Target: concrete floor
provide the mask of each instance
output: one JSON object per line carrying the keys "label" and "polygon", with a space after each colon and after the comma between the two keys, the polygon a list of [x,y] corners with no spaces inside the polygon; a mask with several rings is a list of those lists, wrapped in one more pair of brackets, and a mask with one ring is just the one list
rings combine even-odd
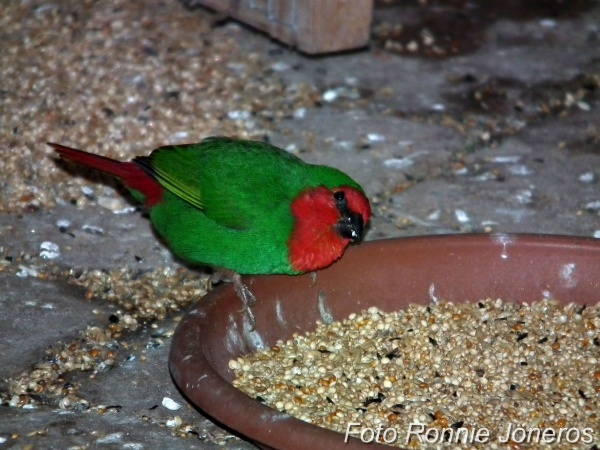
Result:
{"label": "concrete floor", "polygon": [[[264,137],[308,161],[337,166],[361,182],[375,207],[368,239],[425,234],[473,232],[535,232],[600,237],[600,6],[595,2],[561,2],[560,14],[550,7],[519,16],[470,7],[474,25],[463,38],[471,40],[449,57],[431,57],[420,51],[406,51],[411,38],[400,47],[390,44],[343,54],[308,58],[236,23],[195,29],[188,23],[180,32],[190,40],[218,42],[227,40],[239,55],[252,55],[253,64],[277,79],[278,101],[270,115],[245,116],[233,92],[222,91],[229,108],[218,119],[185,129],[182,138],[225,133]],[[112,369],[94,374],[71,371],[64,380],[78,386],[78,396],[90,403],[85,411],[37,402],[26,408],[8,405],[12,397],[10,380],[45,359],[45,349],[76,339],[86,326],[106,326],[119,305],[86,300],[83,290],[58,277],[35,276],[56,269],[78,271],[132,266],[147,271],[159,266],[178,267],[138,211],[115,215],[105,199],[124,207],[130,204],[111,184],[77,180],[49,157],[43,140],[90,145],[99,140],[78,125],[61,123],[59,130],[46,105],[23,96],[2,107],[0,122],[2,148],[19,162],[14,170],[0,164],[7,176],[1,189],[10,192],[21,178],[36,189],[41,200],[14,205],[8,195],[1,196],[0,231],[0,374],[0,448],[204,448],[250,449],[255,447],[214,424],[185,402],[169,377],[167,364],[170,335],[183,311],[150,320],[136,331],[122,335]],[[436,3],[424,6],[410,3],[405,7],[377,7],[374,26],[382,43],[382,24],[409,21],[413,31],[422,26],[443,42],[444,20],[454,16],[436,14]],[[158,128],[173,135],[189,123],[164,116],[138,126],[152,129],[142,142],[131,135],[105,141],[105,151],[114,142],[141,155],[166,142]],[[67,21],[68,6],[29,2],[8,2],[6,14],[28,14],[62,20],[78,36],[99,31],[84,16]],[[211,13],[202,9],[186,10],[181,4],[152,1],[145,4],[143,13],[161,12],[151,19],[159,23],[182,19],[207,23]],[[43,158],[45,162],[31,171],[52,171],[76,196],[76,202],[44,200],[42,191],[56,189],[27,172]],[[93,14],[96,21],[106,11],[117,14],[126,28],[141,6],[113,1],[114,6]],[[47,125],[44,136],[29,134],[26,126],[17,134],[11,117],[29,110],[28,120]],[[181,64],[191,55],[149,50],[158,67]],[[9,55],[29,50],[29,41],[12,35],[11,45],[1,50],[6,65]],[[57,244],[62,252],[52,261],[40,257],[40,244],[46,240]],[[132,30],[135,45],[155,39],[150,25]],[[120,54],[108,53],[105,64],[119,72],[128,69]],[[74,57],[90,50],[71,38],[62,49]],[[175,412],[161,405],[166,396],[184,406]],[[83,66],[72,66],[84,80],[94,78]],[[174,71],[172,89],[187,95]],[[295,91],[306,89],[311,101],[301,103]],[[107,113],[111,129],[127,126]],[[169,425],[179,415],[188,431]],[[72,236],[56,224],[67,219]],[[142,74],[148,81],[155,75],[145,65]],[[84,230],[84,224],[101,228],[100,234]],[[421,21],[428,8],[435,20]],[[228,63],[234,72],[239,69],[234,59]],[[7,71],[0,85],[10,85]],[[95,186],[91,195],[80,187]],[[224,107],[212,97],[215,110]],[[260,77],[246,82],[261,84]]]}

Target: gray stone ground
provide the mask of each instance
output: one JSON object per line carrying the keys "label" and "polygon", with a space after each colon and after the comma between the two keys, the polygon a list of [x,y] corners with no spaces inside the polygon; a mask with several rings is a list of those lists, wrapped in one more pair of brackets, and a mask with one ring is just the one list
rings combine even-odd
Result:
{"label": "gray stone ground", "polygon": [[[291,150],[298,149],[305,160],[333,165],[353,175],[365,187],[376,209],[368,239],[413,235],[481,231],[556,233],[600,237],[600,8],[596,2],[587,10],[557,17],[543,11],[524,20],[503,17],[482,24],[479,47],[469,53],[446,58],[400,55],[377,48],[331,56],[307,58],[239,25],[228,23],[213,32],[230,34],[245,50],[259,53],[288,85],[302,81],[316,87],[324,96],[319,105],[276,123],[270,141]],[[219,448],[242,449],[255,447],[229,435],[184,402],[169,376],[167,366],[169,338],[153,346],[152,330],[145,327],[123,339],[129,350],[112,369],[91,378],[86,374],[73,374],[73,380],[81,384],[80,395],[94,405],[120,405],[102,414],[92,410],[81,412],[43,405],[28,409],[0,405],[0,448]],[[100,267],[175,265],[139,213],[116,214],[92,201],[82,209],[68,204],[27,214],[9,213],[0,215],[0,242],[4,255],[28,253],[38,255],[42,241],[53,241],[61,247],[60,265],[67,268]],[[85,300],[82,289],[61,282],[40,280],[34,276],[20,277],[10,272],[0,274],[0,379],[8,379],[43,359],[45,348],[76,338],[84,326],[105,323],[115,306]],[[185,438],[175,436],[165,422],[177,414],[197,432]],[[160,405],[164,396],[186,405],[176,413]],[[377,9],[375,21],[394,20],[394,10]],[[59,231],[56,221],[69,219],[74,236]],[[84,224],[102,227],[102,235],[80,231]],[[175,325],[172,317],[158,323],[160,328],[172,330]],[[191,10],[188,14],[208,14],[202,10]]]}

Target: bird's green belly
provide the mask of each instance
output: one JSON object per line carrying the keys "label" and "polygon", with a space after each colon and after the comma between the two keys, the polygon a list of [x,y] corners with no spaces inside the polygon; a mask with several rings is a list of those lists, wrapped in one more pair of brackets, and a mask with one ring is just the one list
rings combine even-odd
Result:
{"label": "bird's green belly", "polygon": [[201,211],[170,195],[168,201],[161,202],[150,210],[150,218],[157,232],[164,238],[172,252],[178,257],[189,263],[206,265],[229,269],[242,274],[298,274],[291,267],[289,260],[288,241],[286,237],[290,235],[292,223],[288,233],[281,233],[281,228],[263,226],[240,230],[225,227],[206,217]]}

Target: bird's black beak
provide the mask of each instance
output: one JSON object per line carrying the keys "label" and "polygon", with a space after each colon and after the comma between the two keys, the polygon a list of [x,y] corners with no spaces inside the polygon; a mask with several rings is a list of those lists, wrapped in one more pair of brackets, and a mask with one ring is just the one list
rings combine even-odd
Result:
{"label": "bird's black beak", "polygon": [[361,214],[350,212],[348,212],[341,217],[336,225],[336,229],[338,233],[341,237],[349,239],[352,242],[358,242],[362,239],[364,222]]}
{"label": "bird's black beak", "polygon": [[336,207],[340,214],[340,218],[335,226],[337,233],[343,238],[348,239],[352,242],[356,242],[362,240],[364,222],[362,215],[354,212],[350,210],[344,190],[335,191],[333,195]]}

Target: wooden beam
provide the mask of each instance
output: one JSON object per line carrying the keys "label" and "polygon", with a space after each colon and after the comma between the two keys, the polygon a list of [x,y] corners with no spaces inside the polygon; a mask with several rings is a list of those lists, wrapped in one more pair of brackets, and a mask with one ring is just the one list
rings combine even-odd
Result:
{"label": "wooden beam", "polygon": [[368,44],[369,39],[373,5],[373,0],[200,0],[200,4],[230,16],[268,33],[270,36],[309,54],[329,53],[363,47]]}

